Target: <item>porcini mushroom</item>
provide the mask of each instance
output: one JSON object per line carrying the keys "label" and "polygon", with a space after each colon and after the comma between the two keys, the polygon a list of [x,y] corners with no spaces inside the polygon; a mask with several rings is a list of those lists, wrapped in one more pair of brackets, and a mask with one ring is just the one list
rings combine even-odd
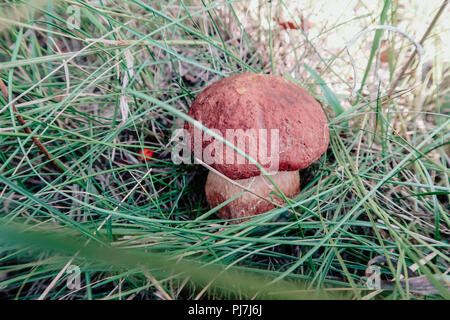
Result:
{"label": "porcini mushroom", "polygon": [[[262,168],[270,170],[272,179],[279,187],[286,197],[291,198],[300,192],[300,181],[299,170],[307,167],[326,151],[329,141],[328,125],[326,117],[319,103],[309,94],[295,83],[280,76],[243,73],[230,76],[212,84],[199,94],[189,110],[188,115],[210,129],[217,133],[261,164]],[[283,204],[282,197],[271,197],[271,191],[277,191],[274,186],[256,165],[246,160],[234,150],[226,145],[223,149],[216,147],[224,144],[213,138],[201,140],[200,150],[208,152],[202,156],[204,160],[217,160],[209,163],[221,174],[212,171],[208,174],[205,190],[208,203],[214,207],[238,194],[242,189],[238,184],[247,188],[258,196],[247,191],[220,209],[217,214],[224,219],[233,219],[236,223],[274,208],[274,203]],[[187,121],[185,127],[192,138],[191,149],[195,151],[195,138],[197,128]],[[278,135],[273,139],[267,137],[274,132]],[[230,140],[228,132],[234,132]],[[267,157],[266,152],[272,155]]]}

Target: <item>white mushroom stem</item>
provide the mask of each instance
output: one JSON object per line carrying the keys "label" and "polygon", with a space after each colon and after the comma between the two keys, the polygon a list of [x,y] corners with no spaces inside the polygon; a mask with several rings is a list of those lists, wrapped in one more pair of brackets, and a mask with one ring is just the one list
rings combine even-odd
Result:
{"label": "white mushroom stem", "polygon": [[[246,191],[236,199],[227,204],[218,211],[218,215],[223,219],[230,219],[247,218],[236,220],[233,222],[241,222],[255,215],[269,211],[275,207],[274,203],[283,204],[284,202],[281,198],[270,194],[272,191],[277,192],[277,190],[267,177],[260,175],[252,178],[233,180],[261,197],[259,197],[247,191]],[[205,189],[207,200],[212,208],[217,206],[241,192],[242,188],[226,179],[214,172],[210,171],[207,178]],[[299,170],[293,171],[281,171],[270,176],[275,183],[288,198],[294,197],[300,190],[300,179]],[[268,199],[269,201],[262,199],[263,198]]]}

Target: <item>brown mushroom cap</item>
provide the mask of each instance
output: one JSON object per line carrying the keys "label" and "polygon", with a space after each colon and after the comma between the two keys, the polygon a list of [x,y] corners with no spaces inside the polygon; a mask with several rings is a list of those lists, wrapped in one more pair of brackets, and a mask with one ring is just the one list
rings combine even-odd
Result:
{"label": "brown mushroom cap", "polygon": [[[326,151],[329,141],[328,125],[326,117],[320,105],[314,98],[298,85],[280,76],[244,73],[230,76],[214,83],[199,94],[189,110],[188,115],[200,122],[206,127],[219,130],[225,139],[227,129],[279,129],[279,171],[291,171],[306,168]],[[259,175],[260,171],[257,166],[248,162],[244,164],[211,163],[214,168],[231,179],[244,179]],[[194,126],[186,121],[185,127],[194,139]],[[214,139],[210,141],[203,141],[202,148],[205,149]],[[224,151],[229,150],[234,151],[224,146]],[[257,162],[263,163],[258,157]],[[271,147],[269,142],[268,152]],[[266,168],[270,165],[262,165]]]}

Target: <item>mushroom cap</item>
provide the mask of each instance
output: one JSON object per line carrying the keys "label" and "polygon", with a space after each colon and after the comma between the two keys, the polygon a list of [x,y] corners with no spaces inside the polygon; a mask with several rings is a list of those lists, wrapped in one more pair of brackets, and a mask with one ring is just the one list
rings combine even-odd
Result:
{"label": "mushroom cap", "polygon": [[[277,155],[278,167],[276,171],[291,171],[306,168],[326,151],[329,141],[328,122],[320,104],[300,86],[280,76],[248,73],[243,73],[227,77],[212,84],[199,94],[187,114],[210,129],[216,129],[226,139],[226,129],[267,129],[267,154],[271,153],[272,147],[270,135],[270,129],[278,129],[279,142]],[[225,161],[217,161],[210,164],[217,170],[231,179],[244,179],[261,174],[259,168],[247,160],[243,163],[236,161],[230,164]],[[202,131],[186,121],[185,126],[191,137],[191,149],[194,150],[194,129],[205,135]],[[269,168],[272,164],[260,158],[258,149],[254,158],[265,168]],[[248,138],[244,150],[234,141],[229,141],[247,153],[254,146]],[[223,149],[224,154],[222,159],[226,159],[225,152],[232,152],[234,157],[243,158],[226,145]],[[202,139],[201,145],[203,150],[216,139]],[[258,143],[263,140],[259,140],[255,148],[260,148]]]}

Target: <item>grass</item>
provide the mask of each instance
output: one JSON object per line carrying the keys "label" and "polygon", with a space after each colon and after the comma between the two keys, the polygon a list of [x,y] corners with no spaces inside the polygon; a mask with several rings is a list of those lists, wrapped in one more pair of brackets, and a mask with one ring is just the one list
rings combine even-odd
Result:
{"label": "grass", "polygon": [[[0,77],[6,91],[0,98],[0,296],[10,299],[165,299],[245,298],[450,299],[448,287],[450,218],[449,147],[450,68],[443,47],[448,39],[448,6],[422,44],[426,54],[419,69],[417,58],[403,75],[401,70],[411,55],[412,44],[399,34],[380,29],[361,38],[350,48],[360,80],[353,98],[353,70],[343,47],[333,50],[327,41],[350,26],[359,33],[379,24],[396,27],[415,39],[421,39],[443,2],[434,2],[425,28],[405,29],[411,17],[395,0],[370,4],[350,0],[344,7],[355,12],[336,20],[324,4],[306,3],[302,17],[315,22],[309,30],[284,30],[277,22],[281,19],[291,19],[300,27],[299,15],[291,2],[205,1],[72,1],[16,1],[0,4]],[[284,206],[237,225],[219,220],[215,213],[218,208],[208,208],[203,191],[207,170],[199,165],[175,165],[171,159],[171,134],[180,124],[193,100],[208,84],[230,74],[243,71],[281,74],[303,86],[322,103],[330,124],[330,146],[323,158],[301,172],[302,193]],[[369,288],[366,281],[374,269],[381,274],[381,288]],[[152,161],[142,162],[137,156],[144,147],[155,151]],[[79,268],[81,282],[79,288],[70,287],[73,267]],[[382,64],[383,43],[389,43],[387,62]],[[49,155],[38,148],[37,139]]]}

